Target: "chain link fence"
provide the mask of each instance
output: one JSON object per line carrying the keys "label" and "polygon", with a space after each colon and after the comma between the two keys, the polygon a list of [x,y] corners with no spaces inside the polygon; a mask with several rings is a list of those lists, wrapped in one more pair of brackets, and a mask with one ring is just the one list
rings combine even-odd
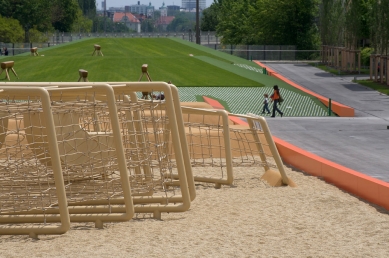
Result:
{"label": "chain link fence", "polygon": [[[200,41],[202,45],[213,49],[249,60],[264,60],[276,61],[282,60],[287,61],[309,60],[320,61],[320,50],[296,50],[296,46],[290,45],[227,45],[221,44],[221,38],[217,36],[216,32],[206,32],[202,31],[200,34]],[[0,47],[2,50],[2,54],[4,54],[4,48],[8,48],[8,55],[17,55],[23,53],[30,52],[31,48],[36,47],[39,49],[53,46],[88,38],[178,38],[195,43],[196,41],[196,37],[195,32],[191,31],[186,32],[169,32],[159,33],[155,32],[151,33],[116,33],[112,32],[106,33],[46,33],[45,35],[48,41],[43,43],[0,43]]]}

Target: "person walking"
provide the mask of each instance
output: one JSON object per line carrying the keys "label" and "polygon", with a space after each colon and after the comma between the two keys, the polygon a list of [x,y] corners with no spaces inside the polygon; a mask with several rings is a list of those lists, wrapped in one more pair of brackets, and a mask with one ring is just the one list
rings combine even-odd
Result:
{"label": "person walking", "polygon": [[269,99],[268,94],[264,94],[264,98],[263,107],[262,114],[264,114],[266,109],[268,115],[269,113],[270,115],[270,111],[268,106],[269,102]]}
{"label": "person walking", "polygon": [[279,109],[278,108],[279,101],[281,96],[280,93],[278,86],[279,85],[274,85],[273,87],[274,91],[272,95],[270,97],[272,100],[273,104],[272,115],[271,117],[275,117],[275,112],[277,111],[281,116],[281,117],[283,116],[283,112]]}

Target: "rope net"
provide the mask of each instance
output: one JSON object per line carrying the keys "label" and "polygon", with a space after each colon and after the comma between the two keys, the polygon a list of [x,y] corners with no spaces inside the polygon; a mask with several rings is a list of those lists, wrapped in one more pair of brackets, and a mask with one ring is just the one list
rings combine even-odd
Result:
{"label": "rope net", "polygon": [[[52,102],[52,116],[54,120],[55,130],[67,199],[69,204],[81,202],[87,203],[93,200],[109,200],[123,196],[123,192],[117,163],[116,152],[113,142],[113,135],[107,122],[109,119],[96,120],[97,117],[104,117],[108,115],[106,102],[82,101]],[[35,210],[43,210],[57,208],[57,198],[52,166],[52,159],[48,145],[48,140],[46,123],[40,101],[19,102],[5,101],[0,103],[1,127],[0,139],[1,143],[0,156],[0,212],[17,212]]]}
{"label": "rope net", "polygon": [[[253,127],[234,125],[228,120],[226,129],[225,121],[221,115],[210,115],[210,111],[203,110],[203,114],[199,114],[198,110],[192,114],[189,107],[184,110],[184,117],[186,134],[193,170],[194,177],[214,177],[220,179],[227,179],[227,173],[228,161],[227,151],[231,150],[231,163],[233,167],[251,167],[255,166],[268,168],[270,167],[277,168],[276,164],[273,158],[273,154],[270,149],[260,123],[253,118]],[[215,169],[204,170],[203,167],[211,167]],[[227,141],[230,147],[226,149]],[[225,133],[228,132],[227,139]]]}
{"label": "rope net", "polygon": [[[22,102],[18,103],[7,101],[0,102],[0,146],[0,213],[26,211],[36,209],[46,210],[44,209],[54,208],[57,203],[53,173],[53,169],[49,166],[50,160],[50,156],[46,149],[42,148],[39,154],[33,151],[38,148],[36,143],[29,143],[27,138],[35,138],[31,133],[32,126],[25,125],[24,120],[24,116],[32,113],[37,113],[37,125],[41,123],[39,128],[43,128],[42,119],[40,115],[42,108],[39,102],[31,103]],[[42,147],[47,144],[47,139],[39,135],[39,143]]]}
{"label": "rope net", "polygon": [[269,167],[278,168],[274,160],[274,154],[270,150],[268,141],[266,140],[265,133],[262,128],[259,122],[254,122],[254,127],[250,128],[237,125],[230,125],[230,136],[232,149],[233,163],[234,166],[248,166]]}
{"label": "rope net", "polygon": [[[161,194],[166,197],[169,197],[181,194],[180,187],[177,181],[170,175],[177,169],[172,166],[172,160],[174,157],[172,153],[171,131],[169,127],[169,120],[166,109],[166,105],[160,100],[155,100],[151,101],[130,102],[122,101],[117,101],[117,106],[121,131],[129,175],[132,194],[134,196],[151,196]],[[117,96],[119,100],[125,98],[124,96]]]}

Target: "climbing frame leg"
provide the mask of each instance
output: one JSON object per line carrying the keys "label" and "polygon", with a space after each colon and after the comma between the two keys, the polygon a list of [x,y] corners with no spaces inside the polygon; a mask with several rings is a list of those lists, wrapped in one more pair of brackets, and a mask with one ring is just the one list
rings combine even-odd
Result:
{"label": "climbing frame leg", "polygon": [[18,77],[15,70],[13,69],[15,68],[11,68],[12,71],[14,75],[18,78]]}

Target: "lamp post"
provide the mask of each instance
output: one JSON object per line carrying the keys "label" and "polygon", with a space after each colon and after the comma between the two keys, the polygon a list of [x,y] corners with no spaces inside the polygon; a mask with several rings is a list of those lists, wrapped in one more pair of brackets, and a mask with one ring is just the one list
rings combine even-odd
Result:
{"label": "lamp post", "polygon": [[199,15],[200,17],[199,6],[199,0],[196,0],[196,44],[201,44],[200,35],[200,22]]}

